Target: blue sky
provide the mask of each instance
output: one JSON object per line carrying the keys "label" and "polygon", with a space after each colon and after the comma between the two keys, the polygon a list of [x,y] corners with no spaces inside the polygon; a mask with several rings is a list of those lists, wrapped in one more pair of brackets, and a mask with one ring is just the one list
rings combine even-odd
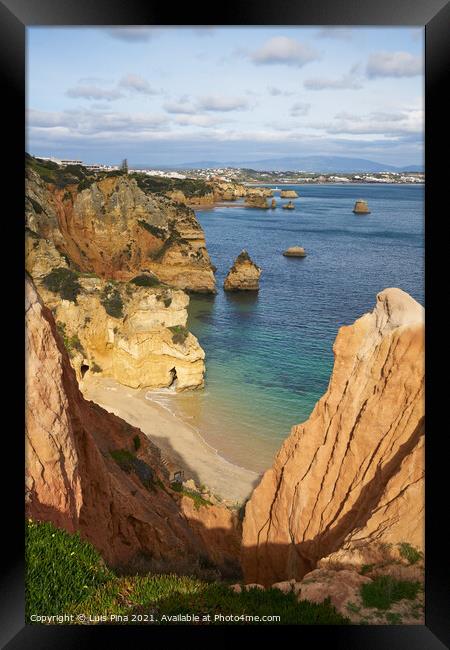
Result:
{"label": "blue sky", "polygon": [[27,150],[33,154],[82,159],[86,162],[118,163],[126,156],[130,165],[167,165],[201,160],[246,161],[297,155],[336,155],[365,158],[398,166],[423,163],[423,28],[223,27],[112,28],[106,27],[61,28],[33,27],[27,29]]}

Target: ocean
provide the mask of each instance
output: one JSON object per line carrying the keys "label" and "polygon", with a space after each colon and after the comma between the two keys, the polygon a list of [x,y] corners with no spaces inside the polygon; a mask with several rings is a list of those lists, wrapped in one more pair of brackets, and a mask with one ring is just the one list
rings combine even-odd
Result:
{"label": "ocean", "polygon": [[[374,308],[377,293],[387,287],[400,287],[424,305],[424,187],[420,185],[288,185],[282,189],[295,189],[299,194],[295,210],[265,210],[245,208],[241,202],[195,211],[206,234],[207,249],[215,266],[218,292],[216,296],[191,296],[188,325],[206,352],[206,380],[204,389],[187,393],[162,392],[151,397],[194,426],[206,441],[232,463],[260,472],[269,467],[276,452],[292,427],[308,418],[316,402],[326,390],[333,364],[332,345],[339,329]],[[234,260],[243,248],[262,269],[259,292],[254,294],[229,294],[222,290],[223,281]],[[303,246],[308,254],[306,258],[284,258],[282,251],[293,245]],[[356,199],[368,200],[371,215],[355,215],[352,211]],[[275,196],[279,207],[281,202],[277,192]]]}

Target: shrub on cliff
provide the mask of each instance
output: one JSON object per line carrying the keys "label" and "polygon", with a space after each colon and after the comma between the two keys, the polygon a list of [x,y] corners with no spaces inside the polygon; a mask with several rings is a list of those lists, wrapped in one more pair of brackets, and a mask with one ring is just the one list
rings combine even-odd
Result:
{"label": "shrub on cliff", "polygon": [[66,268],[57,268],[53,270],[43,278],[43,283],[46,288],[54,293],[58,293],[62,299],[76,302],[76,299],[81,290],[81,287],[78,281],[78,276],[76,272]]}
{"label": "shrub on cliff", "polygon": [[374,607],[380,609],[389,609],[392,604],[403,599],[414,600],[420,588],[420,583],[406,580],[395,580],[392,576],[385,575],[376,577],[372,582],[361,585],[361,595],[365,607]]}
{"label": "shrub on cliff", "polygon": [[189,335],[189,331],[186,327],[179,325],[168,327],[172,333],[172,339],[173,343],[179,344],[183,344]]}
{"label": "shrub on cliff", "polygon": [[103,306],[108,314],[113,317],[118,318],[123,318],[123,303],[121,295],[118,289],[111,284],[107,284],[104,289],[101,295],[100,301]]}
{"label": "shrub on cliff", "polygon": [[112,576],[111,572],[106,568],[101,557],[91,544],[81,540],[78,534],[70,535],[48,523],[34,522],[30,520],[26,526],[25,548],[26,574],[25,590],[26,594],[26,620],[33,614],[44,615],[52,615],[63,614],[70,605],[81,603]]}
{"label": "shrub on cliff", "polygon": [[158,286],[161,284],[159,280],[155,275],[151,274],[140,274],[142,275],[135,276],[130,282],[137,286],[146,287],[151,287]]}

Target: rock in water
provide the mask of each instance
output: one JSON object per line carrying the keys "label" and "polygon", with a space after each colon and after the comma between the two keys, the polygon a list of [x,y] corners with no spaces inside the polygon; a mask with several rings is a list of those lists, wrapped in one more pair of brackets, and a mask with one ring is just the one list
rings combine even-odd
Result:
{"label": "rock in water", "polygon": [[283,252],[283,255],[287,257],[305,257],[307,253],[306,252],[304,248],[299,246],[294,246],[289,248]]}
{"label": "rock in water", "polygon": [[282,206],[284,208],[282,209],[287,209],[291,210],[295,209],[295,205],[292,201],[288,201],[290,202],[286,203]]}
{"label": "rock in water", "polygon": [[298,194],[295,190],[281,190],[280,194],[280,198],[298,198],[299,195]]}
{"label": "rock in water", "polygon": [[224,282],[224,291],[259,291],[259,279],[262,271],[251,259],[247,251],[243,250],[237,257]]}
{"label": "rock in water", "polygon": [[370,212],[367,202],[364,200],[357,200],[354,207],[353,212],[356,214],[369,214]]}
{"label": "rock in water", "polygon": [[271,207],[272,209],[276,208],[276,200],[273,198],[271,202]]}
{"label": "rock in water", "polygon": [[406,542],[422,550],[424,545],[424,309],[409,295],[396,287],[378,293],[375,309],[357,320],[353,325],[341,327],[334,345],[335,362],[329,387],[306,422],[294,427],[278,453],[272,468],[266,472],[247,503],[243,525],[242,563],[246,582],[257,582],[267,585],[293,578],[299,579],[316,567],[318,560],[339,550],[372,545],[375,541],[394,544]]}
{"label": "rock in water", "polygon": [[253,208],[266,209],[270,208],[267,198],[263,196],[255,195],[251,195],[246,197],[244,203],[245,207]]}

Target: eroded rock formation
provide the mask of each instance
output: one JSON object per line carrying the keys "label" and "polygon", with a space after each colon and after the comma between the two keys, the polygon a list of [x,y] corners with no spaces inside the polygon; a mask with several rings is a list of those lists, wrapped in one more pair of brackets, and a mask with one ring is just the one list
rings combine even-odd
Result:
{"label": "eroded rock formation", "polygon": [[282,254],[286,257],[304,257],[306,256],[306,252],[304,248],[299,246],[293,246],[286,249]]}
{"label": "eroded rock formation", "polygon": [[259,291],[259,279],[262,271],[251,259],[247,251],[243,250],[238,256],[225,279],[224,284],[224,291]]}
{"label": "eroded rock formation", "polygon": [[109,564],[122,565],[138,562],[157,571],[183,570],[188,573],[205,559],[228,572],[236,566],[239,543],[236,516],[225,508],[218,506],[200,506],[197,511],[190,500],[171,490],[158,448],[139,430],[93,403],[85,400],[79,391],[74,372],[50,311],[41,301],[31,281],[26,279],[26,513],[33,520],[50,521],[70,532],[79,530],[82,537],[93,543]]}
{"label": "eroded rock formation", "polygon": [[424,309],[401,289],[387,289],[378,294],[376,308],[353,323],[340,329],[334,345],[335,363],[328,390],[316,405],[309,419],[303,424],[294,427],[277,455],[273,467],[266,472],[247,504],[243,526],[242,561],[246,582],[272,583],[293,578],[300,579],[315,568],[320,559],[337,551],[364,547],[375,542],[394,543],[407,542],[422,550],[424,539]]}
{"label": "eroded rock formation", "polygon": [[299,195],[298,194],[295,190],[281,190],[280,193],[280,198],[298,198]]}
{"label": "eroded rock formation", "polygon": [[204,233],[192,210],[181,203],[177,203],[163,195],[144,192],[134,179],[125,175],[100,177],[96,180],[64,183],[36,172],[39,167],[30,163],[27,165],[26,186],[26,212],[27,226],[34,235],[52,241],[59,252],[67,256],[79,270],[94,273],[107,279],[126,280],[143,271],[152,271],[162,281],[174,287],[190,291],[210,293],[215,291],[215,281],[211,263],[206,249]]}

